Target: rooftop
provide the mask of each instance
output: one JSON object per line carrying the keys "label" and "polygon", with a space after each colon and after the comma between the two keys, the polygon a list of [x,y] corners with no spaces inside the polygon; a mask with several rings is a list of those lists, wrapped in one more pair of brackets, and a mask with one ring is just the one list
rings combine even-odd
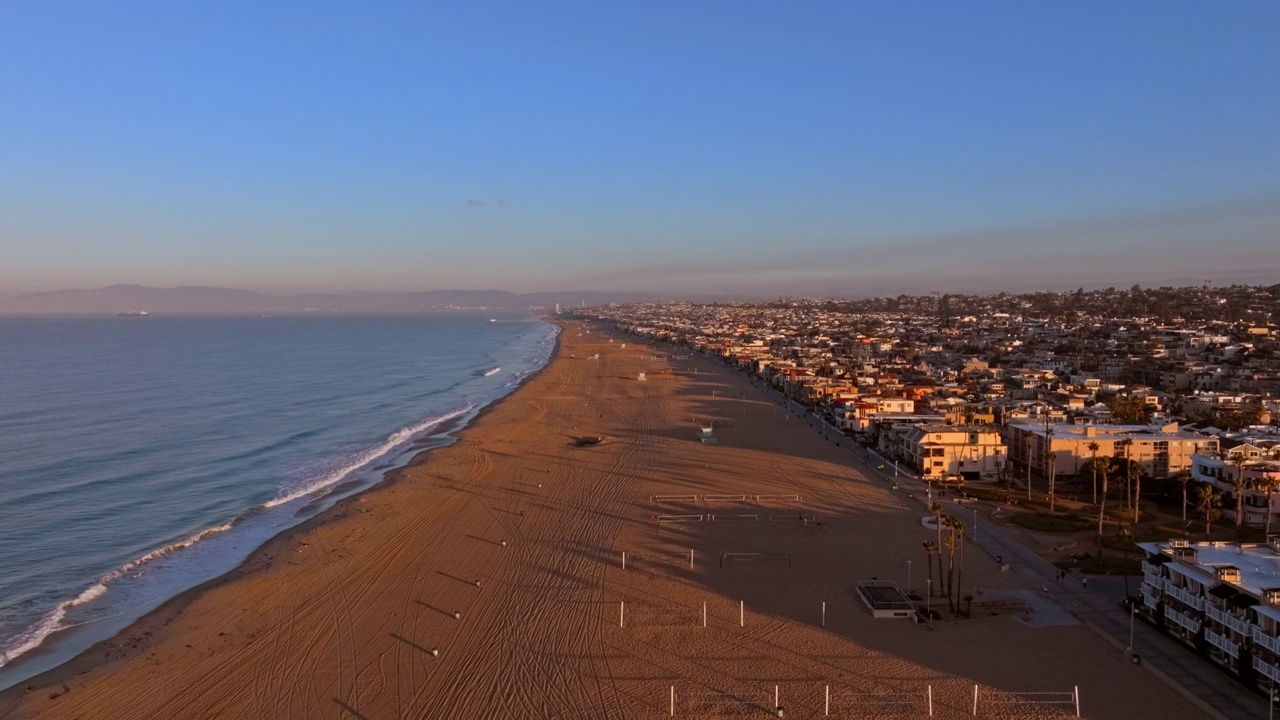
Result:
{"label": "rooftop", "polygon": [[1021,430],[1042,436],[1051,428],[1054,435],[1059,438],[1083,439],[1098,438],[1115,440],[1120,439],[1139,439],[1146,438],[1165,439],[1212,440],[1210,437],[1194,432],[1179,429],[1178,424],[1160,425],[1079,425],[1063,423],[1052,423],[1047,426],[1040,422],[1032,422],[1013,420],[1009,424]]}
{"label": "rooftop", "polygon": [[[1178,562],[1194,567],[1214,577],[1216,567],[1233,566],[1240,570],[1241,580],[1230,584],[1258,596],[1262,595],[1263,589],[1280,588],[1280,554],[1267,545],[1220,542],[1201,542],[1188,545],[1197,551],[1195,559],[1177,558]],[[1137,543],[1148,554],[1173,555],[1169,543]]]}

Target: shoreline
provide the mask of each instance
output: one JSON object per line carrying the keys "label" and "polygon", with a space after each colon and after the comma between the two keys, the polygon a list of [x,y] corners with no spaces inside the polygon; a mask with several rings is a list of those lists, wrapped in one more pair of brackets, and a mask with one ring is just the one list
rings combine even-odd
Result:
{"label": "shoreline", "polygon": [[[699,697],[749,703],[763,714],[779,686],[788,715],[822,717],[824,688],[829,688],[833,716],[852,716],[858,694],[924,699],[927,685],[941,717],[969,717],[973,694],[1080,690],[1088,716],[1100,720],[1155,716],[1178,720],[1197,716],[1159,680],[1120,657],[1086,627],[1058,622],[1027,624],[1009,615],[921,624],[872,618],[857,598],[855,583],[866,578],[900,579],[909,559],[925,574],[919,545],[931,538],[914,503],[851,466],[844,451],[793,419],[749,382],[701,358],[669,362],[641,343],[591,323],[563,323],[551,361],[514,392],[492,404],[449,445],[416,455],[372,491],[353,496],[262,546],[245,566],[171,602],[73,666],[63,665],[33,693],[0,693],[0,715],[49,718],[279,717],[521,718],[666,716],[669,702],[682,716],[719,717]],[[985,596],[1027,591],[1024,580],[976,554],[963,569],[966,590]],[[663,523],[654,512],[725,513],[708,522]],[[784,564],[725,562],[731,554],[786,556]],[[699,420],[716,419],[716,444],[699,441]],[[1027,716],[1015,707],[981,714],[1003,720]],[[608,437],[608,442],[582,446],[582,437]]]}
{"label": "shoreline", "polygon": [[[437,445],[417,450],[404,462],[384,470],[379,478],[367,486],[333,501],[331,505],[312,516],[273,535],[255,548],[241,561],[229,570],[180,592],[144,613],[114,634],[91,644],[57,665],[6,687],[0,687],[0,709],[15,696],[25,695],[34,686],[67,684],[65,680],[128,658],[123,657],[111,658],[111,651],[130,644],[117,642],[122,638],[133,636],[150,637],[159,628],[166,626],[189,605],[210,590],[258,572],[269,570],[277,555],[300,535],[308,534],[319,527],[350,515],[351,505],[372,492],[392,487],[409,471],[428,462],[432,454],[456,443],[485,416],[515,395],[550,366],[559,352],[564,325],[560,322],[541,317],[539,321],[557,327],[550,352],[542,366],[519,379],[507,393],[477,409],[472,417],[464,421],[457,417],[444,421],[440,429],[410,442],[409,450],[420,444],[445,439]],[[30,661],[38,660],[41,652],[56,644],[59,634],[74,627],[56,630],[37,647],[17,658],[10,666],[20,668],[25,656]],[[335,483],[331,492],[339,491],[348,480]],[[324,502],[324,496],[310,502]]]}

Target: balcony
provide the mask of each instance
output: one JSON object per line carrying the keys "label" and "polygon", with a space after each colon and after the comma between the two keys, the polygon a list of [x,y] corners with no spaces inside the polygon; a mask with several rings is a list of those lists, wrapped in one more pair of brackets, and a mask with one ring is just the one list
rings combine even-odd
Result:
{"label": "balcony", "polygon": [[1146,597],[1154,598],[1163,595],[1163,585],[1158,583],[1151,583],[1144,581],[1140,587],[1140,592]]}
{"label": "balcony", "polygon": [[1207,605],[1205,611],[1209,618],[1245,636],[1249,635],[1253,627],[1252,624],[1232,614],[1219,609],[1211,605]]}
{"label": "balcony", "polygon": [[1265,660],[1260,657],[1255,656],[1253,660],[1254,669],[1274,682],[1280,682],[1280,667]]}
{"label": "balcony", "polygon": [[1182,627],[1191,633],[1198,632],[1201,623],[1187,615],[1172,609],[1166,608],[1164,615],[1166,621]]}
{"label": "balcony", "polygon": [[1205,637],[1209,644],[1221,650],[1231,657],[1238,657],[1239,653],[1239,645],[1231,640],[1226,636],[1213,631],[1206,629],[1205,633]]}
{"label": "balcony", "polygon": [[1154,611],[1158,603],[1157,598],[1151,592],[1145,592],[1143,595],[1143,601],[1145,606],[1152,611]]}
{"label": "balcony", "polygon": [[1194,610],[1203,612],[1206,604],[1203,597],[1196,595],[1185,589],[1181,588],[1172,587],[1166,590],[1167,596],[1177,600],[1189,608]]}
{"label": "balcony", "polygon": [[1145,568],[1143,573],[1145,582],[1153,587],[1160,588],[1162,579],[1158,571],[1150,570]]}
{"label": "balcony", "polygon": [[1280,655],[1280,638],[1273,637],[1268,635],[1259,627],[1252,627],[1252,637],[1255,644],[1259,647],[1267,650],[1276,655]]}

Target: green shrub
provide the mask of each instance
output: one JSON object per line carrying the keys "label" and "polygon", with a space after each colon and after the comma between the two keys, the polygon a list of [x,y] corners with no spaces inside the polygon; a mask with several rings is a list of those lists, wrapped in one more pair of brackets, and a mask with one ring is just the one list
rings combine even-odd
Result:
{"label": "green shrub", "polygon": [[1089,529],[1092,525],[1089,520],[1076,516],[1069,515],[1065,516],[1059,516],[1035,513],[1020,513],[1009,516],[1010,522],[1035,531],[1063,533],[1076,532]]}

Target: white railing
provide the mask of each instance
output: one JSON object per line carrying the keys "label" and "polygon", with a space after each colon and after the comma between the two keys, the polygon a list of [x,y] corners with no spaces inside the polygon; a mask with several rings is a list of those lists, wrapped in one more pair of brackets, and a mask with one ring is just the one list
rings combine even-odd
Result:
{"label": "white railing", "polygon": [[1154,611],[1158,603],[1157,598],[1151,592],[1144,592],[1143,598],[1144,602],[1144,605]]}
{"label": "white railing", "polygon": [[1211,630],[1206,629],[1205,636],[1209,644],[1220,649],[1232,657],[1237,657],[1239,653],[1239,645],[1229,639],[1225,636]]}
{"label": "white railing", "polygon": [[1162,596],[1164,593],[1164,586],[1147,582],[1143,579],[1142,588],[1143,597],[1148,597],[1153,599],[1154,601],[1157,596]]}
{"label": "white railing", "polygon": [[1185,589],[1181,588],[1173,588],[1166,593],[1181,602],[1185,605],[1197,611],[1204,611],[1206,603],[1203,597],[1196,595]]}
{"label": "white railing", "polygon": [[1253,663],[1255,669],[1274,682],[1280,682],[1280,667],[1267,661],[1260,657],[1254,656]]}
{"label": "white railing", "polygon": [[1144,569],[1143,576],[1144,574],[1144,581],[1149,584],[1156,587],[1160,587],[1161,576],[1158,571]]}
{"label": "white railing", "polygon": [[1239,618],[1232,614],[1216,608],[1211,605],[1207,605],[1205,611],[1210,618],[1239,633],[1246,636],[1250,634],[1253,624]]}
{"label": "white railing", "polygon": [[1188,630],[1193,633],[1197,632],[1200,626],[1199,622],[1182,613],[1172,609],[1166,608],[1164,615],[1167,620]]}
{"label": "white railing", "polygon": [[1280,655],[1280,638],[1273,637],[1268,635],[1259,627],[1256,626],[1252,628],[1252,637],[1255,644],[1275,654]]}

